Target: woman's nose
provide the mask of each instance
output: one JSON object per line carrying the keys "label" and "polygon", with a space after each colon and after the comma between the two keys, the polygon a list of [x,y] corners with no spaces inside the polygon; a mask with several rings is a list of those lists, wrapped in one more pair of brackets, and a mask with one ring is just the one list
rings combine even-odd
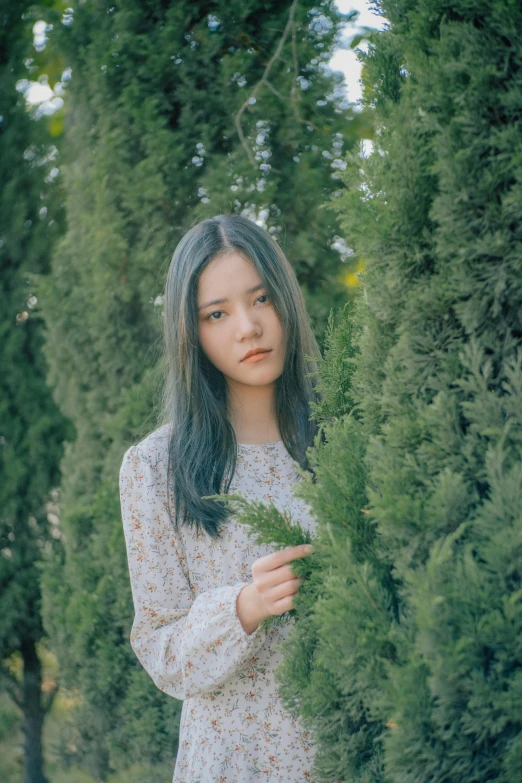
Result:
{"label": "woman's nose", "polygon": [[259,325],[256,318],[251,314],[247,313],[243,313],[238,316],[239,321],[238,324],[238,332],[245,336],[259,332]]}

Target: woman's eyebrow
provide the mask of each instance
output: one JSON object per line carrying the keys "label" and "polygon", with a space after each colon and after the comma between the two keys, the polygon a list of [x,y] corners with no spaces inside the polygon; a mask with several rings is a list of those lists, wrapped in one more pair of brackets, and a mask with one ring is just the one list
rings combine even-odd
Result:
{"label": "woman's eyebrow", "polygon": [[[220,303],[224,303],[229,301],[228,298],[223,298],[219,299],[216,299],[203,304],[198,307],[198,311],[208,306]],[[246,290],[245,294],[253,293],[260,289],[265,287],[263,283],[260,283]]]}

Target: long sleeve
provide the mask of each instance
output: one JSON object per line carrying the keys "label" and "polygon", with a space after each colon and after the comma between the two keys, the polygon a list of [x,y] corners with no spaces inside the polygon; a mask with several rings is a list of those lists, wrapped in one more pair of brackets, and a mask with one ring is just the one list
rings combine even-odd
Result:
{"label": "long sleeve", "polygon": [[167,505],[165,465],[140,453],[139,445],[130,447],[124,455],[119,476],[121,510],[135,615],[130,636],[131,647],[144,668],[162,691],[181,700],[218,689],[242,667],[262,645],[266,637],[266,628],[261,625],[250,635],[245,632],[236,613],[236,598],[247,582],[239,582],[201,592],[195,599],[190,583],[182,542],[172,526]]}

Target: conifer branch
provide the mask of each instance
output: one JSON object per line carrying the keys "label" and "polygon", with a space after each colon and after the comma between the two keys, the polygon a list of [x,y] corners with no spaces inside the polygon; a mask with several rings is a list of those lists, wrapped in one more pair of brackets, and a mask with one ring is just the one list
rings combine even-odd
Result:
{"label": "conifer branch", "polygon": [[363,592],[374,609],[381,615],[386,618],[386,614],[381,607],[379,607],[372,597],[363,580],[359,578],[359,576],[355,568],[352,575],[354,579]]}
{"label": "conifer branch", "polygon": [[311,543],[311,537],[309,532],[302,529],[299,524],[293,522],[291,514],[285,510],[281,512],[273,503],[266,504],[258,500],[248,500],[239,493],[232,493],[225,495],[217,494],[203,497],[203,499],[212,499],[229,505],[235,511],[234,506],[239,507],[237,521],[248,526],[248,535],[253,538],[257,544],[273,544],[277,547],[282,548],[289,546],[297,546],[302,544]]}

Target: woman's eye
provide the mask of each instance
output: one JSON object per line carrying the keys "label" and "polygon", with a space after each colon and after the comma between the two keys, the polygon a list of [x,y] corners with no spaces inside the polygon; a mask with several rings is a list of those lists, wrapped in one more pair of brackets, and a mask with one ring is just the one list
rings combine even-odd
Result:
{"label": "woman's eye", "polygon": [[[222,311],[213,311],[213,312],[209,314],[206,318],[207,321],[212,320],[223,320],[220,318],[215,318],[211,317],[217,314],[224,312]],[[259,299],[265,298],[269,298],[269,294],[265,294],[258,297],[259,298],[255,301],[259,301]],[[266,302],[262,302],[263,305]]]}

